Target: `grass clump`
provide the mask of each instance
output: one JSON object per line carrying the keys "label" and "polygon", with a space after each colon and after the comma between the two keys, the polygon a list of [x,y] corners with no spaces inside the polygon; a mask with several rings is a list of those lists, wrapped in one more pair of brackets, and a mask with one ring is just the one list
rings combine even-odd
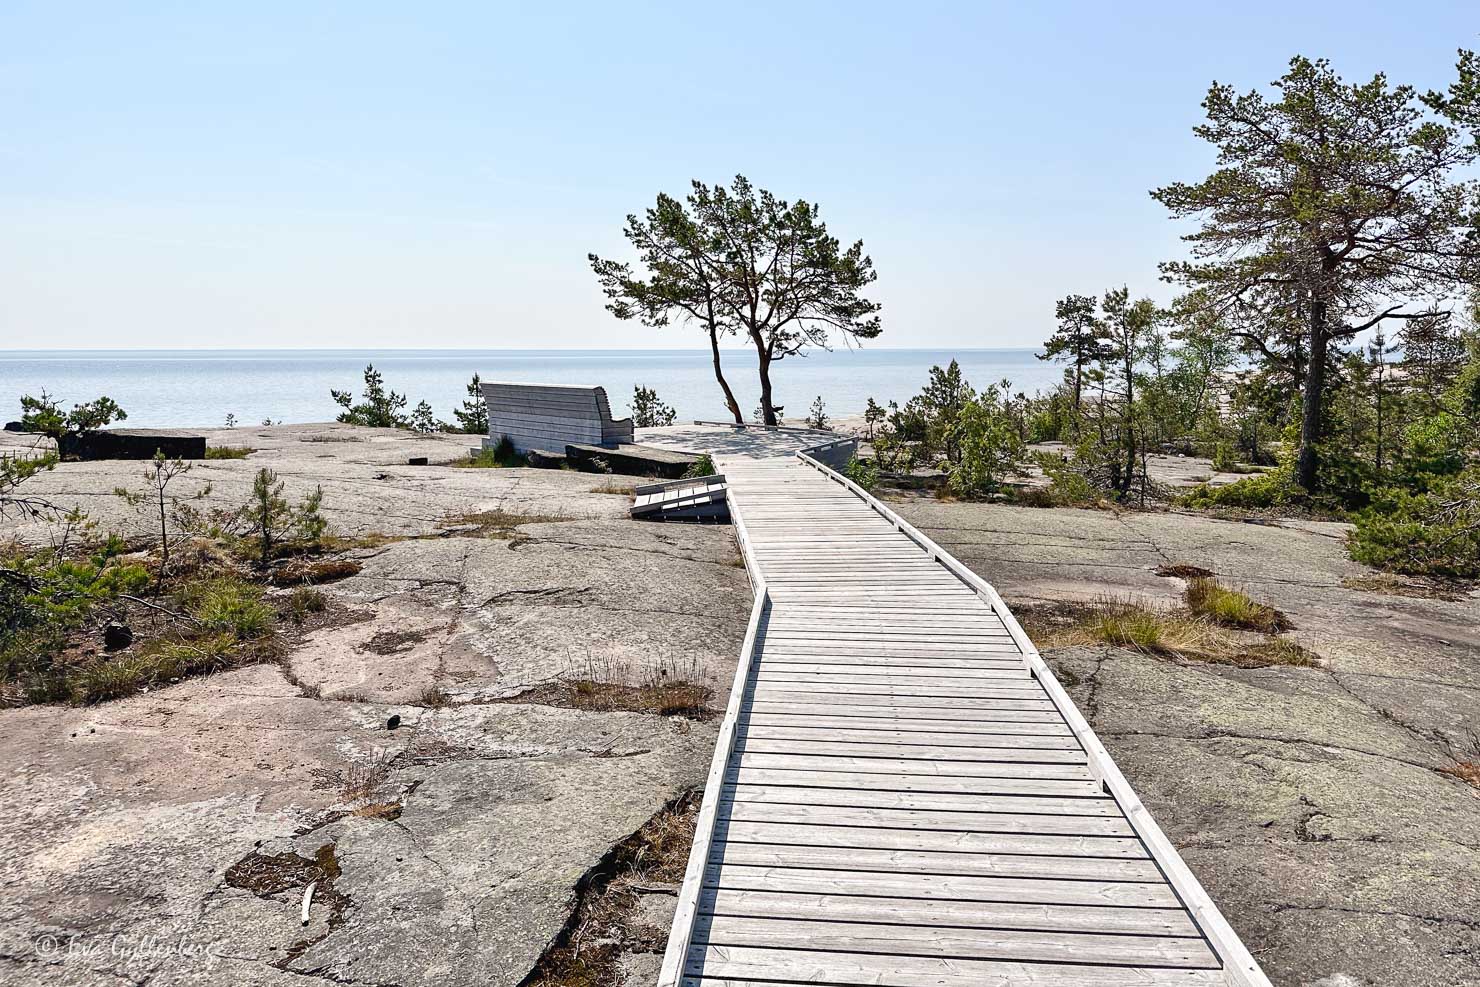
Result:
{"label": "grass clump", "polygon": [[311,587],[303,586],[296,589],[290,594],[288,602],[288,614],[293,623],[300,624],[307,620],[310,615],[324,612],[327,608],[328,602],[323,592]]}
{"label": "grass clump", "polygon": [[190,614],[206,629],[229,633],[239,640],[248,640],[262,636],[272,629],[274,618],[273,610],[263,599],[263,592],[260,587],[228,576],[223,576],[188,587],[183,595]]}
{"label": "grass clump", "polygon": [[434,683],[425,687],[418,696],[414,704],[427,708],[435,709],[449,707],[452,702],[450,695],[438,684]]}
{"label": "grass clump", "polygon": [[239,460],[244,459],[258,450],[250,447],[228,446],[208,446],[205,451],[205,460]]}
{"label": "grass clump", "polygon": [[1022,615],[1028,632],[1039,648],[1048,648],[1106,644],[1157,657],[1257,668],[1276,666],[1316,667],[1321,663],[1318,655],[1294,642],[1265,631],[1260,638],[1241,628],[1230,628],[1187,609],[1162,609],[1123,599],[1103,599],[1090,604],[1066,604],[1053,607],[1051,613],[1040,612],[1042,608],[1024,610]]}
{"label": "grass clump", "polygon": [[84,704],[92,704],[135,694],[145,689],[193,676],[226,669],[236,664],[233,649],[237,642],[233,634],[218,634],[198,639],[155,642],[138,653],[97,660],[82,667],[73,678],[73,701]]}
{"label": "grass clump", "polygon": [[1222,626],[1275,634],[1290,629],[1292,625],[1283,614],[1271,607],[1255,601],[1240,591],[1223,586],[1213,578],[1204,576],[1191,579],[1184,595],[1188,608],[1194,615],[1202,617]]}
{"label": "grass clump", "polygon": [[1096,615],[1092,628],[1094,635],[1103,642],[1147,652],[1158,652],[1163,650],[1168,625],[1167,618],[1148,609],[1137,606],[1125,606],[1104,609]]}

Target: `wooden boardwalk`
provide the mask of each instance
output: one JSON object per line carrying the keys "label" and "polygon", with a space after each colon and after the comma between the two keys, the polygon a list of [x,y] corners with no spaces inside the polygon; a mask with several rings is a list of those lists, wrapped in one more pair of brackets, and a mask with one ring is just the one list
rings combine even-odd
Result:
{"label": "wooden boardwalk", "polygon": [[694,848],[659,987],[755,987],[802,984],[980,987],[1100,985],[1268,985],[1264,976],[1140,803],[993,590],[882,505],[807,456],[723,460],[736,531],[758,594],[701,809]]}

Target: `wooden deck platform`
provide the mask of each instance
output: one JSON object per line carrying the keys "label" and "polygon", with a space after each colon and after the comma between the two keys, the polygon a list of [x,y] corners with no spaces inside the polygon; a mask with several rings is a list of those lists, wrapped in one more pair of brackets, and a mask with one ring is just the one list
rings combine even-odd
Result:
{"label": "wooden deck platform", "polygon": [[696,838],[659,987],[774,987],[791,984],[880,985],[887,987],[1158,985],[1265,987],[1269,982],[1156,825],[993,589],[884,506],[811,457],[723,458],[732,517],[757,594],[701,809]]}

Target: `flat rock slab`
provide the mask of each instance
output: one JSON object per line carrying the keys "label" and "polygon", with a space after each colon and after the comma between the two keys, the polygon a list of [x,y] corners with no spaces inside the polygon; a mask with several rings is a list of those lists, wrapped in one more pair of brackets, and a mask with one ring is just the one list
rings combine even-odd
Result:
{"label": "flat rock slab", "polygon": [[[293,501],[320,485],[335,533],[372,536],[348,553],[362,565],[359,575],[320,587],[347,621],[312,632],[279,665],[253,665],[85,709],[33,707],[0,711],[0,756],[8,799],[0,830],[0,983],[299,985],[314,979],[379,985],[519,984],[567,921],[578,882],[619,842],[704,778],[715,739],[715,723],[631,713],[581,711],[517,701],[519,695],[563,677],[641,678],[676,668],[722,692],[731,678],[752,597],[729,528],[647,525],[625,517],[629,498],[606,493],[611,481],[576,472],[396,466],[422,454],[436,464],[466,453],[467,436],[430,436],[328,425],[206,431],[211,444],[257,447],[247,459],[202,462],[177,484],[212,484],[208,507],[240,504],[258,468],[275,469]],[[110,491],[142,482],[139,463],[65,463],[33,481],[65,504],[84,504],[106,528],[145,537],[149,526]],[[318,889],[306,928],[298,921],[305,880],[277,888],[225,877],[297,861],[306,866],[327,853],[339,871],[330,895]],[[0,533],[45,537],[44,530],[11,525]]]}
{"label": "flat rock slab", "polygon": [[[325,424],[200,430],[209,445],[254,449],[245,459],[197,461],[189,474],[173,482],[170,493],[186,499],[210,483],[209,506],[234,507],[246,502],[258,470],[271,468],[284,484],[284,498],[295,504],[318,488],[324,490],[323,511],[336,534],[436,535],[445,531],[450,518],[490,511],[576,518],[624,517],[631,498],[597,491],[600,484],[586,473],[527,469],[462,468],[443,465],[468,455],[469,435],[425,435],[397,430]],[[126,535],[148,536],[158,521],[124,503],[113,491],[119,487],[143,493],[147,485],[138,462],[68,462],[27,482],[27,491],[50,498],[63,508],[83,507],[102,528]],[[25,452],[37,445],[37,437],[0,434],[0,451]],[[7,525],[6,532],[27,541],[44,542],[47,534],[41,524]],[[408,466],[412,457],[427,457],[432,466]]]}
{"label": "flat rock slab", "polygon": [[1352,696],[1326,670],[1289,668],[1246,670],[1174,663],[1111,649],[1068,649],[1046,655],[1156,819],[1277,985],[1340,983],[1374,987],[1398,983],[1431,987],[1480,983],[1480,932],[1474,921],[1480,899],[1480,792],[1437,769],[1449,762],[1443,747]]}
{"label": "flat rock slab", "polygon": [[[273,666],[227,673],[90,710],[31,708],[6,712],[7,813],[0,821],[0,879],[7,890],[0,911],[0,982],[102,984],[128,980],[167,983],[299,983],[306,972],[362,983],[518,984],[566,920],[576,884],[613,844],[635,831],[660,807],[702,780],[714,739],[713,724],[632,714],[599,714],[537,706],[473,706],[432,711],[399,707],[405,725],[393,732],[383,727],[389,707],[302,699]],[[341,870],[334,889],[349,899],[340,924],[330,927],[326,903],[307,930],[296,921],[303,888],[271,895],[229,885],[224,873],[249,855],[313,857],[330,846]],[[357,798],[345,788],[367,764],[382,765],[378,782]],[[400,805],[395,819],[355,813],[386,802]],[[50,954],[51,942],[73,942],[72,953]],[[312,945],[287,957],[306,937]]]}

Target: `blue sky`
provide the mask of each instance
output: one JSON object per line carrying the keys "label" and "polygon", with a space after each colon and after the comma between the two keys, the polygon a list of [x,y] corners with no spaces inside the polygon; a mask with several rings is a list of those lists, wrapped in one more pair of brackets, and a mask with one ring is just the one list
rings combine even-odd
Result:
{"label": "blue sky", "polygon": [[699,333],[618,323],[603,311],[585,253],[624,255],[621,221],[660,191],[683,192],[691,178],[722,182],[739,171],[783,197],[816,200],[836,235],[863,239],[877,266],[888,346],[1013,346],[1037,344],[1051,327],[1054,298],[1122,283],[1165,299],[1155,262],[1180,255],[1179,231],[1145,192],[1155,185],[1206,174],[1213,156],[1190,132],[1212,79],[1251,89],[1279,76],[1292,53],[1329,57],[1349,80],[1379,71],[1426,88],[1448,83],[1457,46],[1480,46],[1480,12],[1473,3],[1223,4],[750,3],[746,4],[249,3],[75,4],[5,1],[0,22],[0,348],[115,347],[675,347],[701,344]]}

